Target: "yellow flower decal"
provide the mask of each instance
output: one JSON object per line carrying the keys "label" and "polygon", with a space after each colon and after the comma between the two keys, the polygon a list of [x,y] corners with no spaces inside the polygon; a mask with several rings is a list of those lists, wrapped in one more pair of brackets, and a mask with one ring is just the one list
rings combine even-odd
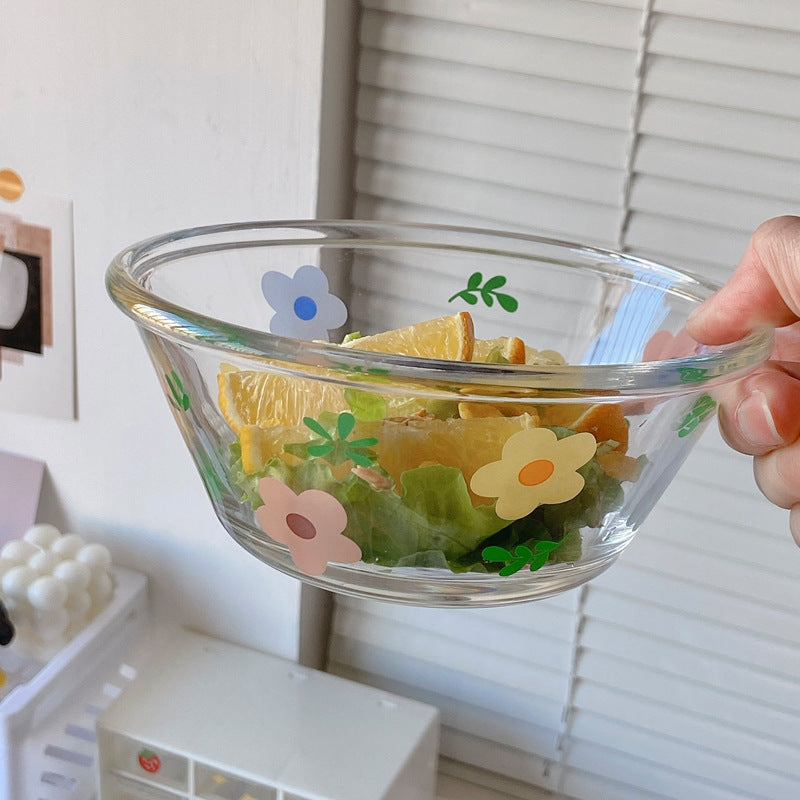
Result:
{"label": "yellow flower decal", "polygon": [[546,428],[534,428],[518,431],[504,443],[501,460],[484,465],[475,472],[470,482],[470,487],[474,493],[483,497],[497,497],[495,512],[501,519],[514,520],[524,517],[540,505],[566,502],[579,494],[584,485],[584,479],[576,470],[585,464],[595,455],[597,444],[591,433],[584,432],[571,435],[559,440],[554,432]]}

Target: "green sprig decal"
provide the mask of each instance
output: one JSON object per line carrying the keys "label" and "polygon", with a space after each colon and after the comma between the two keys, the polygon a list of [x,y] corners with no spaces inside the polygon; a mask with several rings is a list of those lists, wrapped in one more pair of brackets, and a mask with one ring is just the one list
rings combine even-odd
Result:
{"label": "green sprig decal", "polygon": [[459,297],[470,305],[477,305],[479,298],[489,307],[493,306],[495,299],[506,312],[515,312],[518,307],[518,301],[511,295],[497,291],[507,283],[506,276],[498,275],[488,278],[484,284],[482,272],[474,272],[469,277],[467,287],[449,298],[448,303]]}
{"label": "green sprig decal", "polygon": [[531,571],[536,571],[543,567],[547,562],[550,554],[563,543],[544,540],[535,543],[532,551],[527,545],[518,545],[514,548],[513,553],[505,548],[497,546],[489,546],[483,549],[481,554],[483,559],[488,562],[498,562],[506,564],[499,572],[499,576],[509,576],[519,571],[527,565]]}
{"label": "green sprig decal", "polygon": [[354,415],[348,412],[343,412],[338,415],[334,432],[330,433],[321,423],[311,417],[305,417],[303,421],[308,428],[317,434],[318,438],[307,443],[286,445],[284,449],[300,457],[324,457],[331,465],[337,465],[349,460],[360,466],[367,467],[372,466],[378,455],[370,448],[378,443],[378,438],[368,437],[352,440],[347,440],[354,428],[356,421]]}
{"label": "green sprig decal", "polygon": [[701,382],[708,379],[708,369],[689,367],[684,367],[678,369],[682,383],[688,383]]}
{"label": "green sprig decal", "polygon": [[199,455],[200,465],[199,470],[206,486],[208,491],[214,500],[219,501],[222,499],[222,488],[221,483],[206,452],[200,451]]}
{"label": "green sprig decal", "polygon": [[691,433],[708,417],[714,412],[717,404],[709,395],[703,395],[694,402],[692,407],[682,420],[678,427],[678,437],[683,438]]}
{"label": "green sprig decal", "polygon": [[332,368],[346,373],[347,379],[360,382],[370,382],[385,383],[390,381],[390,369],[374,367],[364,367],[360,365],[349,365],[338,362],[332,362]]}
{"label": "green sprig decal", "polygon": [[176,409],[184,411],[188,410],[190,405],[190,400],[188,395],[185,391],[179,376],[175,370],[172,370],[171,375],[164,374],[171,391],[172,397],[169,398],[171,403]]}

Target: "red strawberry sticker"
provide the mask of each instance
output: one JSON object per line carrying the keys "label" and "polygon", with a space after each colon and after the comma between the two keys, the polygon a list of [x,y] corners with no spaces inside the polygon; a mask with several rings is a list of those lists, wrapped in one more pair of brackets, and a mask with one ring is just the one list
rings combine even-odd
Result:
{"label": "red strawberry sticker", "polygon": [[138,752],[138,763],[142,769],[149,773],[156,773],[160,768],[161,764],[161,760],[158,755],[149,749],[145,748]]}

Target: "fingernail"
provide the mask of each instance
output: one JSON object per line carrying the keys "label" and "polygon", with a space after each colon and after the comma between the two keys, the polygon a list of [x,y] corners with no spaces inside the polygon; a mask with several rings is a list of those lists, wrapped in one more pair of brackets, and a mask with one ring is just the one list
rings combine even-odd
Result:
{"label": "fingernail", "polygon": [[739,405],[736,412],[736,420],[741,434],[754,449],[766,449],[778,447],[784,444],[783,439],[779,433],[776,426],[764,392],[754,389]]}

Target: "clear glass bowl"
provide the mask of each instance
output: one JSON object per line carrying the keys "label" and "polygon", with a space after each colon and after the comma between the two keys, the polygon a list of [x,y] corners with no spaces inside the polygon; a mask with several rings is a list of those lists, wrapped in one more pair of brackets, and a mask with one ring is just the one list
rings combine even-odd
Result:
{"label": "clear glass bowl", "polygon": [[[731,346],[700,347],[682,331],[687,315],[717,288],[694,276],[627,255],[528,236],[448,227],[353,222],[300,221],[233,224],[179,231],[138,243],[118,254],[107,272],[107,287],[115,303],[136,322],[171,408],[223,527],[249,552],[285,573],[334,591],[406,603],[429,605],[491,605],[539,598],[570,589],[600,574],[619,556],[673,477],[715,410],[717,393],[769,357],[771,332],[762,330]],[[368,337],[409,325],[411,332]]]}

